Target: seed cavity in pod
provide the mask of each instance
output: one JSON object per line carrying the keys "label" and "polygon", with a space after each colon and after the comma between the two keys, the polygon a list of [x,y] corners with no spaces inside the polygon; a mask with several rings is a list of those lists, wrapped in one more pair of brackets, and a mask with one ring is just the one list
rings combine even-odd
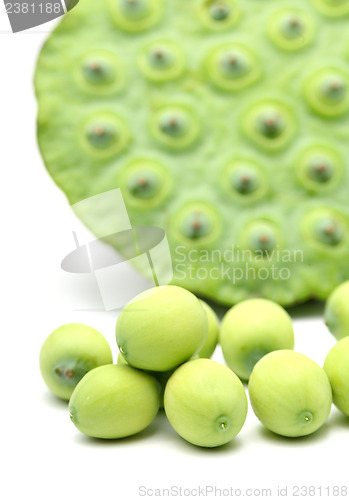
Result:
{"label": "seed cavity in pod", "polygon": [[172,177],[166,167],[159,162],[148,158],[138,158],[126,164],[124,168],[121,170],[120,175],[117,181],[117,185],[121,188],[123,195],[128,205],[132,205],[142,207],[152,207],[160,204],[167,196],[172,185]]}
{"label": "seed cavity in pod", "polygon": [[164,0],[110,0],[110,6],[112,18],[114,21],[117,27],[126,32],[141,32],[149,29],[159,22],[163,14]]}
{"label": "seed cavity in pod", "polygon": [[284,117],[278,110],[270,108],[272,109],[267,109],[262,113],[256,117],[256,130],[262,135],[267,138],[272,139],[280,137],[283,133],[285,129],[286,125]]}
{"label": "seed cavity in pod", "polygon": [[267,190],[267,177],[262,167],[258,163],[251,160],[241,158],[228,163],[224,169],[221,176],[221,183],[223,188],[236,199],[242,202],[250,202],[253,200],[259,199],[264,196]]}
{"label": "seed cavity in pod", "polygon": [[306,101],[313,111],[324,117],[333,118],[340,116],[348,112],[349,108],[349,94],[348,90],[349,84],[349,75],[338,68],[324,68],[313,73],[305,82],[304,87],[304,93]]}
{"label": "seed cavity in pod", "polygon": [[314,234],[317,240],[322,243],[326,245],[332,246],[336,246],[340,244],[343,238],[344,234],[343,228],[339,222],[335,219],[331,217],[324,217],[317,221],[314,227]]}
{"label": "seed cavity in pod", "polygon": [[233,188],[239,193],[243,195],[248,195],[255,192],[260,187],[260,181],[258,173],[253,168],[246,166],[248,167],[241,167],[235,170],[231,177],[231,183]]}
{"label": "seed cavity in pod", "polygon": [[210,5],[209,9],[209,13],[212,19],[212,20],[220,22],[225,20],[229,17],[231,10],[230,6],[226,3],[222,1],[215,1],[214,3]]}
{"label": "seed cavity in pod", "polygon": [[343,173],[343,162],[339,154],[333,148],[320,145],[315,145],[302,152],[296,163],[296,173],[299,183],[308,190],[316,192],[325,190],[337,185],[341,178]]}
{"label": "seed cavity in pod", "polygon": [[162,108],[155,113],[151,120],[150,128],[152,135],[160,144],[173,150],[177,150],[178,151],[186,149],[194,145],[198,139],[200,130],[197,116],[190,107],[180,106],[172,106]]}
{"label": "seed cavity in pod", "polygon": [[341,18],[349,14],[349,0],[311,0],[314,6],[324,15],[330,17],[337,18]]}
{"label": "seed cavity in pod", "polygon": [[296,126],[295,119],[290,109],[284,104],[274,101],[260,103],[253,106],[248,110],[242,122],[243,129],[246,135],[258,145],[271,152],[280,150],[285,148],[295,134]]}
{"label": "seed cavity in pod", "polygon": [[241,9],[237,0],[204,0],[201,5],[199,15],[205,27],[215,31],[221,31],[233,27],[239,21],[241,14]]}
{"label": "seed cavity in pod", "polygon": [[263,258],[270,258],[273,252],[280,243],[280,234],[274,223],[264,220],[256,221],[251,223],[245,228],[242,240],[243,242],[243,246],[248,248],[254,253],[256,257]]}
{"label": "seed cavity in pod", "polygon": [[211,222],[210,218],[206,216],[207,215],[198,211],[197,212],[193,212],[187,215],[187,217],[183,220],[182,227],[182,231],[186,238],[192,239],[199,239],[209,235],[212,229],[211,226]]}
{"label": "seed cavity in pod", "polygon": [[85,120],[82,127],[85,146],[87,146],[92,154],[102,157],[107,157],[121,153],[127,145],[130,139],[130,135],[128,127],[122,118],[112,113],[106,112],[96,113]]}
{"label": "seed cavity in pod", "polygon": [[108,95],[112,93],[120,91],[124,86],[126,79],[126,75],[125,70],[120,60],[112,53],[108,51],[98,50],[100,51],[92,51],[83,57],[77,66],[76,77],[76,81],[81,90],[93,95]]}
{"label": "seed cavity in pod", "polygon": [[204,203],[192,203],[185,206],[178,212],[174,218],[174,226],[180,239],[184,238],[186,242],[207,244],[217,238],[221,231],[221,217],[211,205]]}
{"label": "seed cavity in pod", "polygon": [[348,238],[348,224],[342,216],[334,210],[330,209],[319,209],[314,209],[307,214],[302,223],[302,229],[303,235],[311,245],[315,245],[323,250],[327,248],[329,252],[346,247],[344,245]]}
{"label": "seed cavity in pod", "polygon": [[185,60],[184,55],[180,47],[174,42],[166,40],[160,40],[147,45],[141,52],[138,60],[139,66],[145,77],[149,80],[156,83],[161,83],[174,80],[181,76],[183,74],[185,67]]}
{"label": "seed cavity in pod", "polygon": [[240,44],[227,44],[222,46],[218,46],[209,53],[205,63],[207,76],[213,85],[221,90],[233,92],[241,90],[255,83],[261,77],[261,69],[256,57],[252,51],[246,47]]}
{"label": "seed cavity in pod", "polygon": [[277,12],[270,18],[267,29],[269,37],[274,44],[279,48],[286,51],[297,51],[305,48],[313,41],[315,33],[315,25],[312,18],[304,11],[296,9],[285,9]]}

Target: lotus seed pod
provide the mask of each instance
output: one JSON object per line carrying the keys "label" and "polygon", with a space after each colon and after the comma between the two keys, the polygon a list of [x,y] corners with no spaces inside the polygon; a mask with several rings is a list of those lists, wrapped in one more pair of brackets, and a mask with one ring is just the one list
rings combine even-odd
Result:
{"label": "lotus seed pod", "polygon": [[195,445],[203,447],[215,447],[223,445],[231,441],[240,431],[245,421],[247,413],[247,400],[244,388],[237,376],[225,366],[209,359],[197,359],[188,362],[179,367],[168,380],[165,390],[164,401],[165,412],[173,428],[182,438]]}
{"label": "lotus seed pod", "polygon": [[[349,47],[346,35],[349,16],[349,0],[288,0],[278,1],[208,0],[84,0],[68,12],[48,38],[39,56],[35,78],[35,87],[38,100],[38,142],[47,170],[72,204],[119,187],[133,226],[156,226],[165,230],[173,262],[173,285],[184,287],[204,298],[229,306],[250,298],[261,297],[289,306],[312,299],[325,300],[336,287],[349,278],[349,215],[348,198],[349,176],[347,124],[349,115]],[[90,219],[81,212],[80,218],[98,238],[103,221]],[[158,257],[160,269],[168,265],[167,257]],[[105,212],[115,213],[111,201]],[[115,239],[111,242],[121,254]]]}
{"label": "lotus seed pod", "polygon": [[219,321],[217,315],[213,309],[204,301],[200,300],[201,303],[207,315],[208,323],[208,333],[207,338],[203,346],[198,353],[199,358],[210,358],[215,350],[218,342],[219,332],[220,326]]}
{"label": "lotus seed pod", "polygon": [[98,331],[91,327],[86,325],[73,323],[64,325],[56,329],[48,336],[43,345],[40,352],[40,368],[42,376],[47,386],[53,394],[68,401],[77,383],[85,376],[85,374],[89,371],[99,366],[109,364],[113,362],[111,350],[107,341]]}
{"label": "lotus seed pod", "polygon": [[336,343],[336,344],[329,352],[325,360],[324,369],[329,379],[332,389],[333,401],[337,408],[347,416],[349,416],[349,337],[345,337]]}
{"label": "lotus seed pod", "polygon": [[248,380],[255,365],[261,358],[270,352],[282,349],[294,349],[294,333],[291,319],[287,312],[280,306],[276,303],[265,299],[249,299],[238,304],[231,308],[223,318],[220,335],[220,342],[225,360],[229,367],[243,380]]}
{"label": "lotus seed pod", "polygon": [[127,362],[134,367],[154,371],[168,371],[186,361],[201,349],[205,342],[208,334],[208,322],[207,315],[199,301],[191,292],[176,286],[165,286],[148,290],[135,297],[119,314],[116,325],[116,340],[120,351]]}
{"label": "lotus seed pod", "polygon": [[339,340],[349,335],[349,281],[347,281],[335,289],[329,297],[326,304],[325,311],[325,321],[331,333]]}
{"label": "lotus seed pod", "polygon": [[79,431],[89,436],[98,438],[109,439],[121,438],[133,435],[143,430],[150,425],[156,416],[159,408],[159,390],[155,378],[146,373],[126,365],[110,365],[95,368],[83,378],[76,387],[71,397],[69,404],[70,418]]}
{"label": "lotus seed pod", "polygon": [[263,357],[255,366],[250,377],[248,388],[252,407],[256,415],[265,427],[277,434],[288,437],[301,437],[312,433],[319,429],[326,421],[331,409],[332,401],[332,393],[330,384],[325,371],[311,359],[304,355],[291,350],[278,350],[270,353]]}

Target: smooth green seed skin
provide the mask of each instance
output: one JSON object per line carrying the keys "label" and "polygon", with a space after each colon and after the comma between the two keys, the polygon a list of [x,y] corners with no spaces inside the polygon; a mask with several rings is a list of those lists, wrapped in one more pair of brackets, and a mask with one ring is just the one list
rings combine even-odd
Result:
{"label": "smooth green seed skin", "polygon": [[124,365],[128,365],[128,364],[121,352],[119,352],[118,355],[117,360],[117,364]]}
{"label": "smooth green seed skin", "polygon": [[90,370],[99,366],[109,364],[113,362],[111,350],[107,341],[100,332],[87,325],[71,323],[62,326],[53,331],[46,339],[41,349],[39,359],[41,374],[47,386],[51,392],[62,399],[69,400],[74,388],[82,377]]}
{"label": "smooth green seed skin", "polygon": [[325,321],[331,333],[339,340],[349,335],[349,281],[347,281],[336,288],[328,298],[325,309]]}
{"label": "smooth green seed skin", "polygon": [[159,390],[155,378],[146,373],[129,366],[119,365],[108,365],[94,369],[85,376],[76,387],[71,397],[69,404],[70,417],[77,429],[88,436],[105,439],[116,439],[130,436],[142,431],[151,424],[157,414],[159,407]]}
{"label": "smooth green seed skin", "polygon": [[247,413],[247,399],[242,383],[228,367],[214,361],[206,359],[197,359],[188,362],[179,367],[169,379],[165,388],[164,405],[166,414],[173,428],[182,438],[195,445],[203,447],[215,447],[223,445],[231,441],[240,431],[245,421]]}
{"label": "smooth green seed skin", "polygon": [[213,309],[204,301],[200,300],[200,302],[205,311],[207,315],[208,323],[208,335],[206,340],[203,346],[200,350],[198,354],[199,358],[210,358],[215,350],[218,342],[220,325],[217,315]]}
{"label": "smooth green seed skin", "polygon": [[[167,382],[170,376],[171,376],[175,369],[173,369],[168,371],[162,372],[150,371],[146,373],[148,373],[155,377],[158,383],[160,391],[160,409],[164,409],[164,393]],[[117,364],[122,365],[128,365],[127,361],[125,359],[121,353],[119,352],[117,360]]]}
{"label": "smooth green seed skin", "polygon": [[304,355],[290,350],[278,350],[265,355],[255,366],[250,377],[248,388],[252,407],[257,417],[266,428],[277,434],[288,437],[301,437],[312,433],[319,429],[326,421],[330,413],[332,402],[332,393],[330,383],[325,371],[311,359]]}
{"label": "smooth green seed skin", "polygon": [[229,367],[243,380],[248,380],[255,364],[262,357],[269,352],[282,349],[294,349],[294,333],[291,319],[288,313],[280,306],[276,303],[265,299],[249,299],[238,304],[230,309],[223,318],[220,335],[220,341],[225,360]]}
{"label": "smooth green seed skin", "polygon": [[168,371],[183,363],[200,350],[206,340],[208,333],[208,323],[207,316],[200,302],[191,292],[176,286],[165,286],[163,287],[153,288],[135,297],[121,312],[116,323],[116,340],[120,350],[126,360],[130,365],[142,369],[156,371]]}
{"label": "smooth green seed skin", "polygon": [[340,411],[349,417],[349,337],[345,337],[338,342],[329,352],[325,360],[324,369],[329,379],[332,388],[333,402]]}

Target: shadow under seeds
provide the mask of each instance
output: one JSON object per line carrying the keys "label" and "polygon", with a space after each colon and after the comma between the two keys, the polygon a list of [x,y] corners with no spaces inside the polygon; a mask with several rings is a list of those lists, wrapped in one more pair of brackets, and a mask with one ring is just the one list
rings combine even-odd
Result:
{"label": "shadow under seeds", "polygon": [[282,446],[288,445],[292,446],[307,445],[322,440],[330,431],[333,426],[330,422],[326,422],[321,428],[311,434],[305,436],[295,437],[288,437],[279,435],[269,430],[263,426],[260,427],[259,432],[261,436],[269,441]]}

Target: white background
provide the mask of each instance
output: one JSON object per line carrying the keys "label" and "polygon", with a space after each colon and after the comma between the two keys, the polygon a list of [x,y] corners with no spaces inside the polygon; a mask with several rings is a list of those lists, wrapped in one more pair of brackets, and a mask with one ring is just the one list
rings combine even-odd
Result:
{"label": "white background", "polygon": [[[3,499],[82,499],[105,498],[138,499],[138,487],[161,488],[175,485],[191,489],[208,485],[222,489],[231,487],[241,489],[241,496],[248,494],[247,488],[258,489],[251,498],[262,497],[261,488],[271,488],[276,499],[278,486],[288,486],[288,497],[292,498],[292,485],[322,486],[321,498],[333,498],[325,487],[348,484],[348,420],[334,408],[326,425],[312,436],[293,440],[275,436],[263,429],[250,408],[246,423],[239,436],[230,444],[219,449],[205,450],[189,445],[173,432],[162,412],[149,428],[137,436],[118,441],[105,442],[91,439],[79,433],[70,421],[66,405],[49,394],[41,379],[38,363],[39,350],[46,336],[59,325],[73,321],[87,323],[100,330],[110,342],[116,362],[117,352],[114,336],[115,313],[76,310],[79,301],[86,304],[90,299],[83,286],[79,291],[60,267],[61,259],[74,248],[73,229],[83,238],[84,230],[72,213],[65,198],[46,172],[36,144],[36,108],[32,80],[37,54],[51,26],[47,25],[19,34],[11,34],[5,12],[0,13],[0,74],[1,260],[2,264],[1,281],[1,427],[2,479],[0,486]],[[311,304],[293,309],[297,350],[311,357],[321,365],[334,340],[323,324],[321,304]],[[219,347],[213,359],[224,362]],[[315,497],[320,498],[318,489]]]}

